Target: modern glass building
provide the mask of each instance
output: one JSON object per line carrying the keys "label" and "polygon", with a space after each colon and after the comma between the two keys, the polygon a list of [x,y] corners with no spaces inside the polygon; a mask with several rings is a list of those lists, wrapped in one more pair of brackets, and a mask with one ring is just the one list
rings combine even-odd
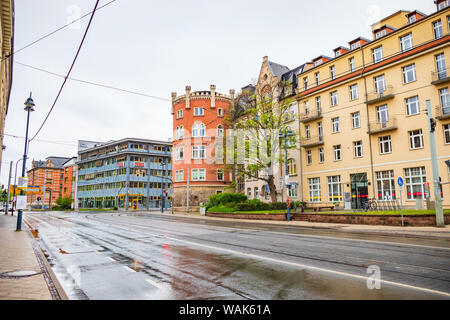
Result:
{"label": "modern glass building", "polygon": [[[168,142],[153,140],[130,138],[126,138],[121,140],[98,144],[93,147],[79,151],[77,163],[78,167],[77,178],[77,199],[79,208],[111,208],[116,207],[126,209],[144,209],[159,208],[164,197],[164,190],[168,189],[168,197],[172,196],[172,169],[171,154],[172,144]],[[164,201],[166,207],[170,207],[170,201]]]}

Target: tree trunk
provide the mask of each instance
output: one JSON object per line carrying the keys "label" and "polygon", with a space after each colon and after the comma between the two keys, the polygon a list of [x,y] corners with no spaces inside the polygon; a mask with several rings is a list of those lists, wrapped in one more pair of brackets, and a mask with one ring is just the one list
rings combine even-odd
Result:
{"label": "tree trunk", "polygon": [[273,175],[269,175],[268,178],[268,183],[271,199],[272,203],[276,203],[277,202],[276,187],[274,181],[274,177]]}

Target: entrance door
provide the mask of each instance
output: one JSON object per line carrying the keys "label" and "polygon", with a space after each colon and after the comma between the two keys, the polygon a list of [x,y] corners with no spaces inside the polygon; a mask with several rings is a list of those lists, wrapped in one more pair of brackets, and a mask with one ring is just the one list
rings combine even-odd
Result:
{"label": "entrance door", "polygon": [[368,200],[368,189],[367,174],[365,173],[362,173],[358,174],[350,175],[351,181],[351,189],[352,205],[352,209],[360,209],[364,207],[364,202]]}

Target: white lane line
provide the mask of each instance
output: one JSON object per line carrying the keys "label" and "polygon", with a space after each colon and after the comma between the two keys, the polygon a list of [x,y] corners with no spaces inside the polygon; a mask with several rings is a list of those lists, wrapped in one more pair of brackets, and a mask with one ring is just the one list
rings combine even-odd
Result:
{"label": "white lane line", "polygon": [[[444,247],[432,246],[412,244],[399,242],[392,242],[384,241],[370,240],[350,238],[333,237],[303,234],[296,234],[279,232],[275,231],[266,230],[264,231],[282,235],[287,235],[299,237],[308,237],[320,239],[338,240],[358,242],[362,242],[382,244],[386,244],[400,246],[404,246],[419,247],[435,249],[450,250],[450,247]],[[371,235],[378,236],[374,234],[373,234],[369,234]],[[387,236],[385,235],[379,235],[382,236]],[[252,229],[247,229],[250,230]]]}
{"label": "white lane line", "polygon": [[112,261],[116,262],[118,261],[110,257],[105,257],[108,259]]}
{"label": "white lane line", "polygon": [[[367,281],[369,277],[343,272],[328,269],[317,267],[307,265],[283,260],[246,253],[239,251],[217,247],[212,246],[189,241],[168,237],[166,238],[168,239],[191,245],[203,247],[215,250],[218,250],[234,254],[252,258],[262,260],[288,265],[302,268],[316,271],[329,273],[342,276],[350,277],[358,279]],[[384,280],[380,280],[380,282],[389,285],[410,289],[418,290],[424,292],[436,294],[445,296],[450,297],[450,293],[426,288],[409,285],[397,282],[390,281]]]}
{"label": "white lane line", "polygon": [[147,282],[156,287],[160,289],[164,288],[163,287],[163,286],[156,282],[148,278],[144,280],[148,281]]}
{"label": "white lane line", "polygon": [[132,269],[127,266],[123,266],[123,268],[130,272],[136,272],[136,271]]}

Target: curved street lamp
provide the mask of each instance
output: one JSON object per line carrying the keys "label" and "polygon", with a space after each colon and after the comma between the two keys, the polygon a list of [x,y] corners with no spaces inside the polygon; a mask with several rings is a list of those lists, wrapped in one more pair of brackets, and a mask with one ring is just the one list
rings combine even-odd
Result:
{"label": "curved street lamp", "polygon": [[[25,106],[24,110],[27,111],[27,121],[26,128],[25,143],[23,159],[22,172],[22,177],[25,177],[27,153],[28,134],[29,124],[30,112],[34,111],[34,107],[35,105],[33,100],[31,96],[32,94],[30,91],[30,96],[26,101],[24,104]],[[17,222],[17,226],[16,230],[20,232],[22,225],[22,209],[19,209],[18,212]],[[24,191],[22,190],[21,189],[20,195],[24,196]]]}

